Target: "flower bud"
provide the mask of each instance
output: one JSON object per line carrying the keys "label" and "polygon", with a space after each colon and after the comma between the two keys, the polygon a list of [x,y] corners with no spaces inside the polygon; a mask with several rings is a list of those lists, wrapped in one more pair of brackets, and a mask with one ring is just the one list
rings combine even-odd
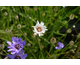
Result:
{"label": "flower bud", "polygon": [[39,43],[41,40],[42,39],[38,39]]}
{"label": "flower bud", "polygon": [[45,16],[45,12],[44,11],[43,16]]}
{"label": "flower bud", "polygon": [[17,14],[15,17],[15,19],[18,19],[19,18]]}
{"label": "flower bud", "polygon": [[75,45],[73,46],[77,48],[77,45]]}
{"label": "flower bud", "polygon": [[73,28],[75,28],[75,25],[73,25]]}
{"label": "flower bud", "polygon": [[44,45],[41,45],[42,50],[44,47]]}
{"label": "flower bud", "polygon": [[74,45],[74,41],[71,40],[69,43],[71,46]]}
{"label": "flower bud", "polygon": [[29,43],[26,45],[29,47],[32,45]]}
{"label": "flower bud", "polygon": [[74,14],[71,14],[69,17],[70,20],[73,20],[74,18]]}
{"label": "flower bud", "polygon": [[27,33],[23,33],[23,36],[26,37],[27,35]]}
{"label": "flower bud", "polygon": [[9,14],[6,12],[4,12],[4,15],[7,16]]}
{"label": "flower bud", "polygon": [[0,44],[0,49],[4,49],[5,45],[4,47],[4,44]]}
{"label": "flower bud", "polygon": [[77,37],[80,38],[80,33],[78,33]]}
{"label": "flower bud", "polygon": [[37,11],[37,7],[34,7],[34,11]]}
{"label": "flower bud", "polygon": [[57,12],[58,11],[58,7],[54,7],[54,11]]}
{"label": "flower bud", "polygon": [[74,36],[74,34],[70,34],[73,36]]}
{"label": "flower bud", "polygon": [[56,37],[55,39],[54,37],[50,39],[50,41],[52,44],[56,43]]}
{"label": "flower bud", "polygon": [[75,53],[75,51],[73,49],[69,50],[73,53]]}
{"label": "flower bud", "polygon": [[35,36],[36,35],[32,34],[32,37],[35,38]]}
{"label": "flower bud", "polygon": [[71,33],[72,31],[73,30],[69,29],[68,28],[67,33]]}
{"label": "flower bud", "polygon": [[29,7],[26,7],[26,10],[29,11]]}
{"label": "flower bud", "polygon": [[21,29],[21,25],[19,23],[17,26],[18,29]]}

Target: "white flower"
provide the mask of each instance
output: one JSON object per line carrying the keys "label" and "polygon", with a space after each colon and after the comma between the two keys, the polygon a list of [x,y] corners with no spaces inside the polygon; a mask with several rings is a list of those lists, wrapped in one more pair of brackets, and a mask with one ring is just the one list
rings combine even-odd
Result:
{"label": "white flower", "polygon": [[37,23],[35,26],[31,26],[34,27],[34,31],[33,29],[34,35],[38,35],[37,34],[40,36],[43,36],[43,33],[45,33],[45,31],[49,30],[45,28],[47,28],[47,27],[43,25],[45,24],[41,21],[40,25],[38,20]]}

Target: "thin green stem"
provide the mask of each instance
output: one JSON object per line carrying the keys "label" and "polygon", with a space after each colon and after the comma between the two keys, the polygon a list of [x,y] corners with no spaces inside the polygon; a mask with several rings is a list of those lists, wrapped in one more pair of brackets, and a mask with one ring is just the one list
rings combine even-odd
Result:
{"label": "thin green stem", "polygon": [[31,52],[35,59],[37,59],[35,55],[33,53],[29,47],[30,52]]}
{"label": "thin green stem", "polygon": [[41,47],[40,42],[39,40],[38,42],[39,46],[42,57],[44,60],[44,58]]}

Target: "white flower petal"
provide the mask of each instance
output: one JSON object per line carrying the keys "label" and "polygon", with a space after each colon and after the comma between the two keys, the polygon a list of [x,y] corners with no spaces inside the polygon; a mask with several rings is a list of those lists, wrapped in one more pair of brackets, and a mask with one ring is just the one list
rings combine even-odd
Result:
{"label": "white flower petal", "polygon": [[44,24],[41,20],[41,25],[45,25]]}
{"label": "white flower petal", "polygon": [[37,35],[37,33],[34,33],[34,35]]}
{"label": "white flower petal", "polygon": [[44,33],[45,33],[45,30],[41,31]]}
{"label": "white flower petal", "polygon": [[48,29],[45,29],[46,32]]}
{"label": "white flower petal", "polygon": [[39,36],[43,36],[43,34],[39,33]]}
{"label": "white flower petal", "polygon": [[31,26],[34,27],[36,26]]}
{"label": "white flower petal", "polygon": [[41,35],[40,33],[39,36]]}
{"label": "white flower petal", "polygon": [[39,21],[37,19],[37,24],[39,24]]}
{"label": "white flower petal", "polygon": [[36,32],[34,29],[33,32]]}

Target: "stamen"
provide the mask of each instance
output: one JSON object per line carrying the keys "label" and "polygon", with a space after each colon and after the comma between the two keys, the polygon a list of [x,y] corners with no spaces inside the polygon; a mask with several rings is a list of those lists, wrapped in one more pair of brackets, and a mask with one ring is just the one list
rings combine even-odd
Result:
{"label": "stamen", "polygon": [[15,56],[14,60],[15,59],[21,59],[21,57],[19,56]]}
{"label": "stamen", "polygon": [[18,48],[20,47],[18,43],[16,46],[15,44],[15,48],[18,49],[20,49]]}
{"label": "stamen", "polygon": [[59,45],[56,46],[59,47]]}
{"label": "stamen", "polygon": [[39,26],[37,29],[38,32],[41,32],[42,30],[41,26],[40,28]]}

